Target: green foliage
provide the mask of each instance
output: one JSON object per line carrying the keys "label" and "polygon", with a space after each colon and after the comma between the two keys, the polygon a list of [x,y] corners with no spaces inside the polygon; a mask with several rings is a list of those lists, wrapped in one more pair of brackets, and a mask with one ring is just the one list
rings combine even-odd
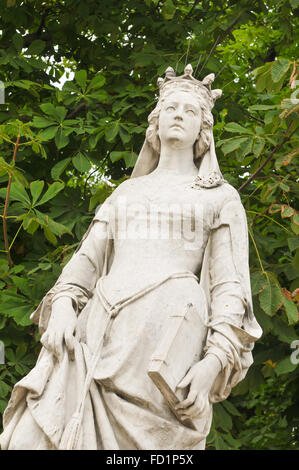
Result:
{"label": "green foliage", "polygon": [[[214,132],[218,158],[225,178],[239,190],[247,213],[249,225],[251,278],[255,314],[265,333],[254,349],[254,364],[228,400],[216,406],[207,448],[226,449],[298,449],[298,366],[290,361],[291,345],[298,337],[299,245],[298,185],[296,164],[298,157],[298,65],[296,59],[297,0],[268,0],[253,2],[154,0],[118,2],[114,0],[90,1],[32,1],[8,0],[0,4],[1,25],[0,42],[0,79],[5,85],[5,104],[0,105],[0,214],[7,210],[7,237],[12,260],[9,264],[2,230],[0,237],[0,338],[5,344],[6,363],[0,366],[0,411],[4,410],[13,385],[34,366],[40,347],[37,329],[31,324],[29,316],[52,285],[83,235],[96,209],[119,183],[130,175],[143,141],[148,115],[155,102],[156,80],[170,64],[181,73],[186,63],[191,63],[199,79],[212,72],[216,74],[215,87],[224,90],[214,109]],[[8,206],[5,198],[11,181]]]}

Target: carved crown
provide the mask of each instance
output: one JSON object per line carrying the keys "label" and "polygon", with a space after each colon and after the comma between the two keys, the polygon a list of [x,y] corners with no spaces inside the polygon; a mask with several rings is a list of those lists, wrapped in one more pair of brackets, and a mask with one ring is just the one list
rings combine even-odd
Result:
{"label": "carved crown", "polygon": [[201,81],[197,80],[192,75],[193,69],[190,63],[184,68],[184,74],[180,76],[176,76],[175,70],[171,67],[168,67],[165,72],[165,78],[158,78],[157,82],[161,99],[168,91],[178,89],[186,91],[190,91],[194,92],[204,99],[208,102],[211,108],[213,107],[215,102],[222,94],[222,90],[218,89],[211,90],[211,86],[216,76],[212,73],[208,75]]}

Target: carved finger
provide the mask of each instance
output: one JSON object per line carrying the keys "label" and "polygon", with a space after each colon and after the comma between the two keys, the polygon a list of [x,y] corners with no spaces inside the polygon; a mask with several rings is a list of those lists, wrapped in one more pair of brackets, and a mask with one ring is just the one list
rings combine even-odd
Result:
{"label": "carved finger", "polygon": [[61,334],[56,333],[54,339],[54,354],[57,356],[58,360],[61,360],[63,355],[62,338]]}
{"label": "carved finger", "polygon": [[180,420],[182,421],[184,421],[189,420],[194,418],[189,416],[190,415],[183,414],[181,415],[180,416]]}
{"label": "carved finger", "polygon": [[177,410],[184,409],[185,409],[194,404],[195,401],[197,396],[197,393],[194,389],[192,392],[192,389],[189,393],[187,398],[183,401],[179,403],[176,407]]}
{"label": "carved finger", "polygon": [[203,415],[209,411],[210,403],[208,397],[207,399],[203,401],[203,406],[199,414],[200,415],[198,416]]}
{"label": "carved finger", "polygon": [[75,339],[79,342],[81,341],[81,333],[79,328],[76,328],[74,335]]}
{"label": "carved finger", "polygon": [[75,359],[74,358],[74,342],[73,329],[69,328],[65,331],[65,337],[64,335],[66,346],[69,352],[71,360]]}
{"label": "carved finger", "polygon": [[190,372],[188,372],[186,376],[183,379],[177,386],[177,388],[183,388],[187,387],[190,383],[193,377],[193,375],[190,370]]}
{"label": "carved finger", "polygon": [[199,398],[200,399],[197,399],[193,405],[188,408],[183,410],[182,413],[182,419],[190,418],[194,418],[200,415],[205,407],[203,400]]}

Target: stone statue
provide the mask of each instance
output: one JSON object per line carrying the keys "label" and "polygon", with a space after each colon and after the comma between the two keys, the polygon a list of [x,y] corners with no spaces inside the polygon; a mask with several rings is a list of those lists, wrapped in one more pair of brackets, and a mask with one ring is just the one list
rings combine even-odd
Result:
{"label": "stone statue", "polygon": [[[263,334],[253,314],[249,277],[247,225],[245,212],[236,190],[224,180],[219,169],[214,145],[212,108],[222,90],[211,90],[213,73],[200,82],[192,76],[192,67],[188,64],[182,76],[177,77],[171,67],[167,69],[165,79],[158,79],[160,95],[156,108],[150,115],[146,138],[131,177],[114,190],[97,212],[81,243],[54,286],[46,295],[31,317],[39,326],[43,346],[36,365],[31,372],[16,384],[4,416],[4,430],[0,440],[2,449],[22,449],[177,450],[204,449],[212,418],[212,404],[226,399],[235,385],[244,378],[252,362],[253,344]],[[163,375],[163,362],[169,367],[169,375],[164,379],[165,390],[155,380],[151,368],[156,360],[161,366],[155,368]],[[170,389],[168,377],[175,377],[178,382]],[[170,328],[176,333],[169,340]],[[167,392],[175,399],[171,404]],[[189,318],[185,312],[192,309]]]}

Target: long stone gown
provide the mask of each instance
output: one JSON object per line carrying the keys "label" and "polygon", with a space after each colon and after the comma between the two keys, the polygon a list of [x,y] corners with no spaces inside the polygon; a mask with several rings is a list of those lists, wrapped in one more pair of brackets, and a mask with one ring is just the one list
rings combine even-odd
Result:
{"label": "long stone gown", "polygon": [[[76,302],[78,313],[74,358],[65,349],[60,362],[43,346],[35,368],[15,386],[4,416],[4,430],[0,440],[3,449],[63,449],[63,437],[66,426],[78,406],[93,353],[100,339],[103,338],[101,355],[92,374],[92,379],[84,404],[84,410],[77,449],[138,449],[149,450],[204,449],[212,418],[212,404],[227,399],[233,386],[243,379],[252,361],[253,343],[262,335],[252,311],[248,265],[248,246],[246,218],[237,191],[227,183],[209,189],[192,187],[190,178],[168,176],[167,179],[147,175],[126,181],[119,186],[98,210],[86,235],[54,286],[46,295],[32,317],[42,333],[47,329],[53,297],[67,292]],[[190,429],[179,422],[170,410],[164,398],[147,374],[148,366],[157,345],[167,329],[167,317],[182,310],[191,302],[195,306],[201,321],[201,328],[194,331],[194,335],[204,338],[204,347],[200,354],[203,358],[207,353],[216,355],[221,363],[221,371],[214,384],[210,398],[211,404],[208,412],[196,422],[197,430]],[[159,208],[159,227],[163,226],[164,234],[171,228],[172,236],[152,236],[157,228],[157,219],[144,210],[156,204]],[[170,218],[167,207],[174,202],[184,207],[184,227],[191,226],[191,232],[182,234],[181,214],[173,212]],[[104,332],[109,308],[126,299],[130,300],[119,308]],[[130,236],[120,236],[120,227],[130,227]],[[202,275],[200,284],[194,275]],[[131,237],[135,229],[140,236]],[[103,233],[107,234],[103,245]],[[187,346],[183,354],[189,354]]]}

